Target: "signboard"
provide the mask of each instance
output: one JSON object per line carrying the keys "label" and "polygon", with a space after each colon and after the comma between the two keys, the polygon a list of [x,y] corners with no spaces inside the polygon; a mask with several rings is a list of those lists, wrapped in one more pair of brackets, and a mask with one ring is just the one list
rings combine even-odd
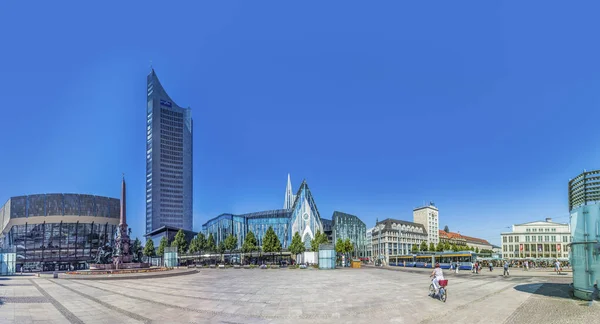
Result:
{"label": "signboard", "polygon": [[561,246],[562,245],[558,244],[556,246],[557,251],[560,252],[561,250]]}
{"label": "signboard", "polygon": [[160,103],[160,104],[168,107],[172,107],[172,103],[170,101],[162,100],[161,98]]}
{"label": "signboard", "polygon": [[519,250],[522,251],[523,251],[523,244],[520,244]]}
{"label": "signboard", "polygon": [[538,252],[542,252],[543,251],[542,248],[542,244],[538,244]]}

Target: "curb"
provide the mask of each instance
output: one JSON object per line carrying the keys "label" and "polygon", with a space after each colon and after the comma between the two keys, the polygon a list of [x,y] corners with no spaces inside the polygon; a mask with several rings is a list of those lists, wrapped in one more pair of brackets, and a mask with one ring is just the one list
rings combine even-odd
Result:
{"label": "curb", "polygon": [[189,270],[191,271],[186,271],[167,273],[161,273],[154,275],[148,275],[126,276],[120,277],[119,275],[115,275],[108,277],[96,277],[96,278],[88,276],[82,277],[59,277],[59,279],[76,280],[118,280],[141,279],[150,279],[171,277],[187,275],[194,274],[200,272],[197,270]]}

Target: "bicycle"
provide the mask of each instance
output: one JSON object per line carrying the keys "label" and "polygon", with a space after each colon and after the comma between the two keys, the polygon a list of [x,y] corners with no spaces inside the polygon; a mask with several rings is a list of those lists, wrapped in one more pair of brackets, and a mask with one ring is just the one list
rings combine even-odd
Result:
{"label": "bicycle", "polygon": [[[439,289],[439,297],[441,301],[446,302],[447,298],[447,288],[448,280],[439,280],[438,285],[439,283],[440,288]],[[433,284],[432,282],[429,288],[429,296],[431,297],[435,297],[435,288]]]}

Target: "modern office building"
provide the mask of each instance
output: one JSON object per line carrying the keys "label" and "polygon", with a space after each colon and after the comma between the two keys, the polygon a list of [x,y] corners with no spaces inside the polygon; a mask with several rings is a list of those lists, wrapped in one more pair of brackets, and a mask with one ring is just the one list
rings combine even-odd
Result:
{"label": "modern office building", "polygon": [[[166,237],[169,243],[173,242],[177,233],[181,228],[177,228],[168,226],[163,226],[156,229],[144,235],[148,241],[150,238],[153,242],[155,249],[157,250],[163,237]],[[193,231],[183,230],[185,238],[188,243],[199,233]]]}
{"label": "modern office building", "polygon": [[366,225],[357,216],[337,211],[334,211],[332,218],[332,234],[333,232],[332,242],[335,243],[339,238],[343,241],[349,238],[354,246],[354,251],[352,252],[352,256],[359,257],[365,257],[366,255],[365,251],[366,229]]}
{"label": "modern office building", "polygon": [[526,223],[513,225],[511,232],[501,233],[502,256],[506,258],[544,258],[552,260],[557,259],[566,260],[569,256],[569,247],[571,232],[569,223],[559,223],[553,222],[551,218],[546,218],[545,221],[537,221]]}
{"label": "modern office building", "polygon": [[414,223],[422,224],[425,228],[428,234],[427,243],[431,243],[438,244],[439,240],[439,211],[433,202],[430,202],[429,205],[421,207],[415,208],[413,211],[413,219]]}
{"label": "modern office building", "polygon": [[193,229],[193,174],[192,170],[193,156],[193,123],[191,115],[191,109],[178,106],[169,96],[160,83],[153,68],[151,72],[147,77],[146,148],[146,234],[150,233],[163,226],[178,228],[190,231]]}
{"label": "modern office building", "polygon": [[16,271],[20,272],[22,268],[26,271],[42,271],[84,269],[88,268],[88,263],[95,259],[99,247],[113,244],[115,234],[120,218],[120,199],[81,194],[38,194],[34,195],[11,197],[0,209],[0,221],[1,227],[0,240],[3,249],[16,249]]}
{"label": "modern office building", "polygon": [[[291,242],[292,237],[296,232],[300,233],[302,241],[307,249],[310,249],[310,243],[317,231],[323,232],[323,226],[321,218],[312,194],[305,180],[303,181],[295,195],[291,195],[291,183],[288,175],[288,185],[286,189],[286,203],[283,205],[291,208],[257,212],[237,215],[233,214],[222,214],[208,221],[202,226],[202,230],[207,237],[212,234],[217,245],[230,234],[237,236],[238,248],[241,248],[248,231],[252,231],[256,237],[259,245],[262,245],[262,240],[269,227],[272,227],[279,239],[283,248],[287,248]],[[287,202],[293,198],[293,204],[289,205]]]}
{"label": "modern office building", "polygon": [[570,261],[573,271],[573,280],[574,292],[576,297],[588,300],[592,298],[595,287],[599,284],[600,278],[600,257],[599,259],[600,249],[600,170],[588,171],[585,171],[568,182],[568,197],[570,217],[570,229],[572,233],[570,245],[571,249],[570,257]]}
{"label": "modern office building", "polygon": [[380,222],[378,221],[372,231],[372,244],[373,258],[383,260],[388,264],[390,255],[400,255],[410,253],[414,245],[419,246],[423,242],[428,242],[428,234],[425,227],[422,224],[388,218]]}

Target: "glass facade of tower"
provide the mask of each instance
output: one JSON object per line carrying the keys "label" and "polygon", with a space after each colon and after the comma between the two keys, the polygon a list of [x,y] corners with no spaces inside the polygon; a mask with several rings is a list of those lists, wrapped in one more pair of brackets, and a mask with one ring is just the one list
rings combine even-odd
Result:
{"label": "glass facade of tower", "polygon": [[338,238],[344,241],[348,238],[353,243],[354,247],[353,255],[361,257],[366,257],[366,251],[365,247],[366,243],[366,225],[356,216],[337,211],[334,211],[332,218],[332,228],[333,242],[336,243]]}
{"label": "glass facade of tower", "polygon": [[192,179],[192,160],[193,156],[192,145],[192,126],[191,109],[179,107],[168,95],[160,83],[153,69],[147,79],[147,97],[146,164],[146,234],[163,226],[169,226],[191,231],[193,226],[192,207],[193,190]]}

